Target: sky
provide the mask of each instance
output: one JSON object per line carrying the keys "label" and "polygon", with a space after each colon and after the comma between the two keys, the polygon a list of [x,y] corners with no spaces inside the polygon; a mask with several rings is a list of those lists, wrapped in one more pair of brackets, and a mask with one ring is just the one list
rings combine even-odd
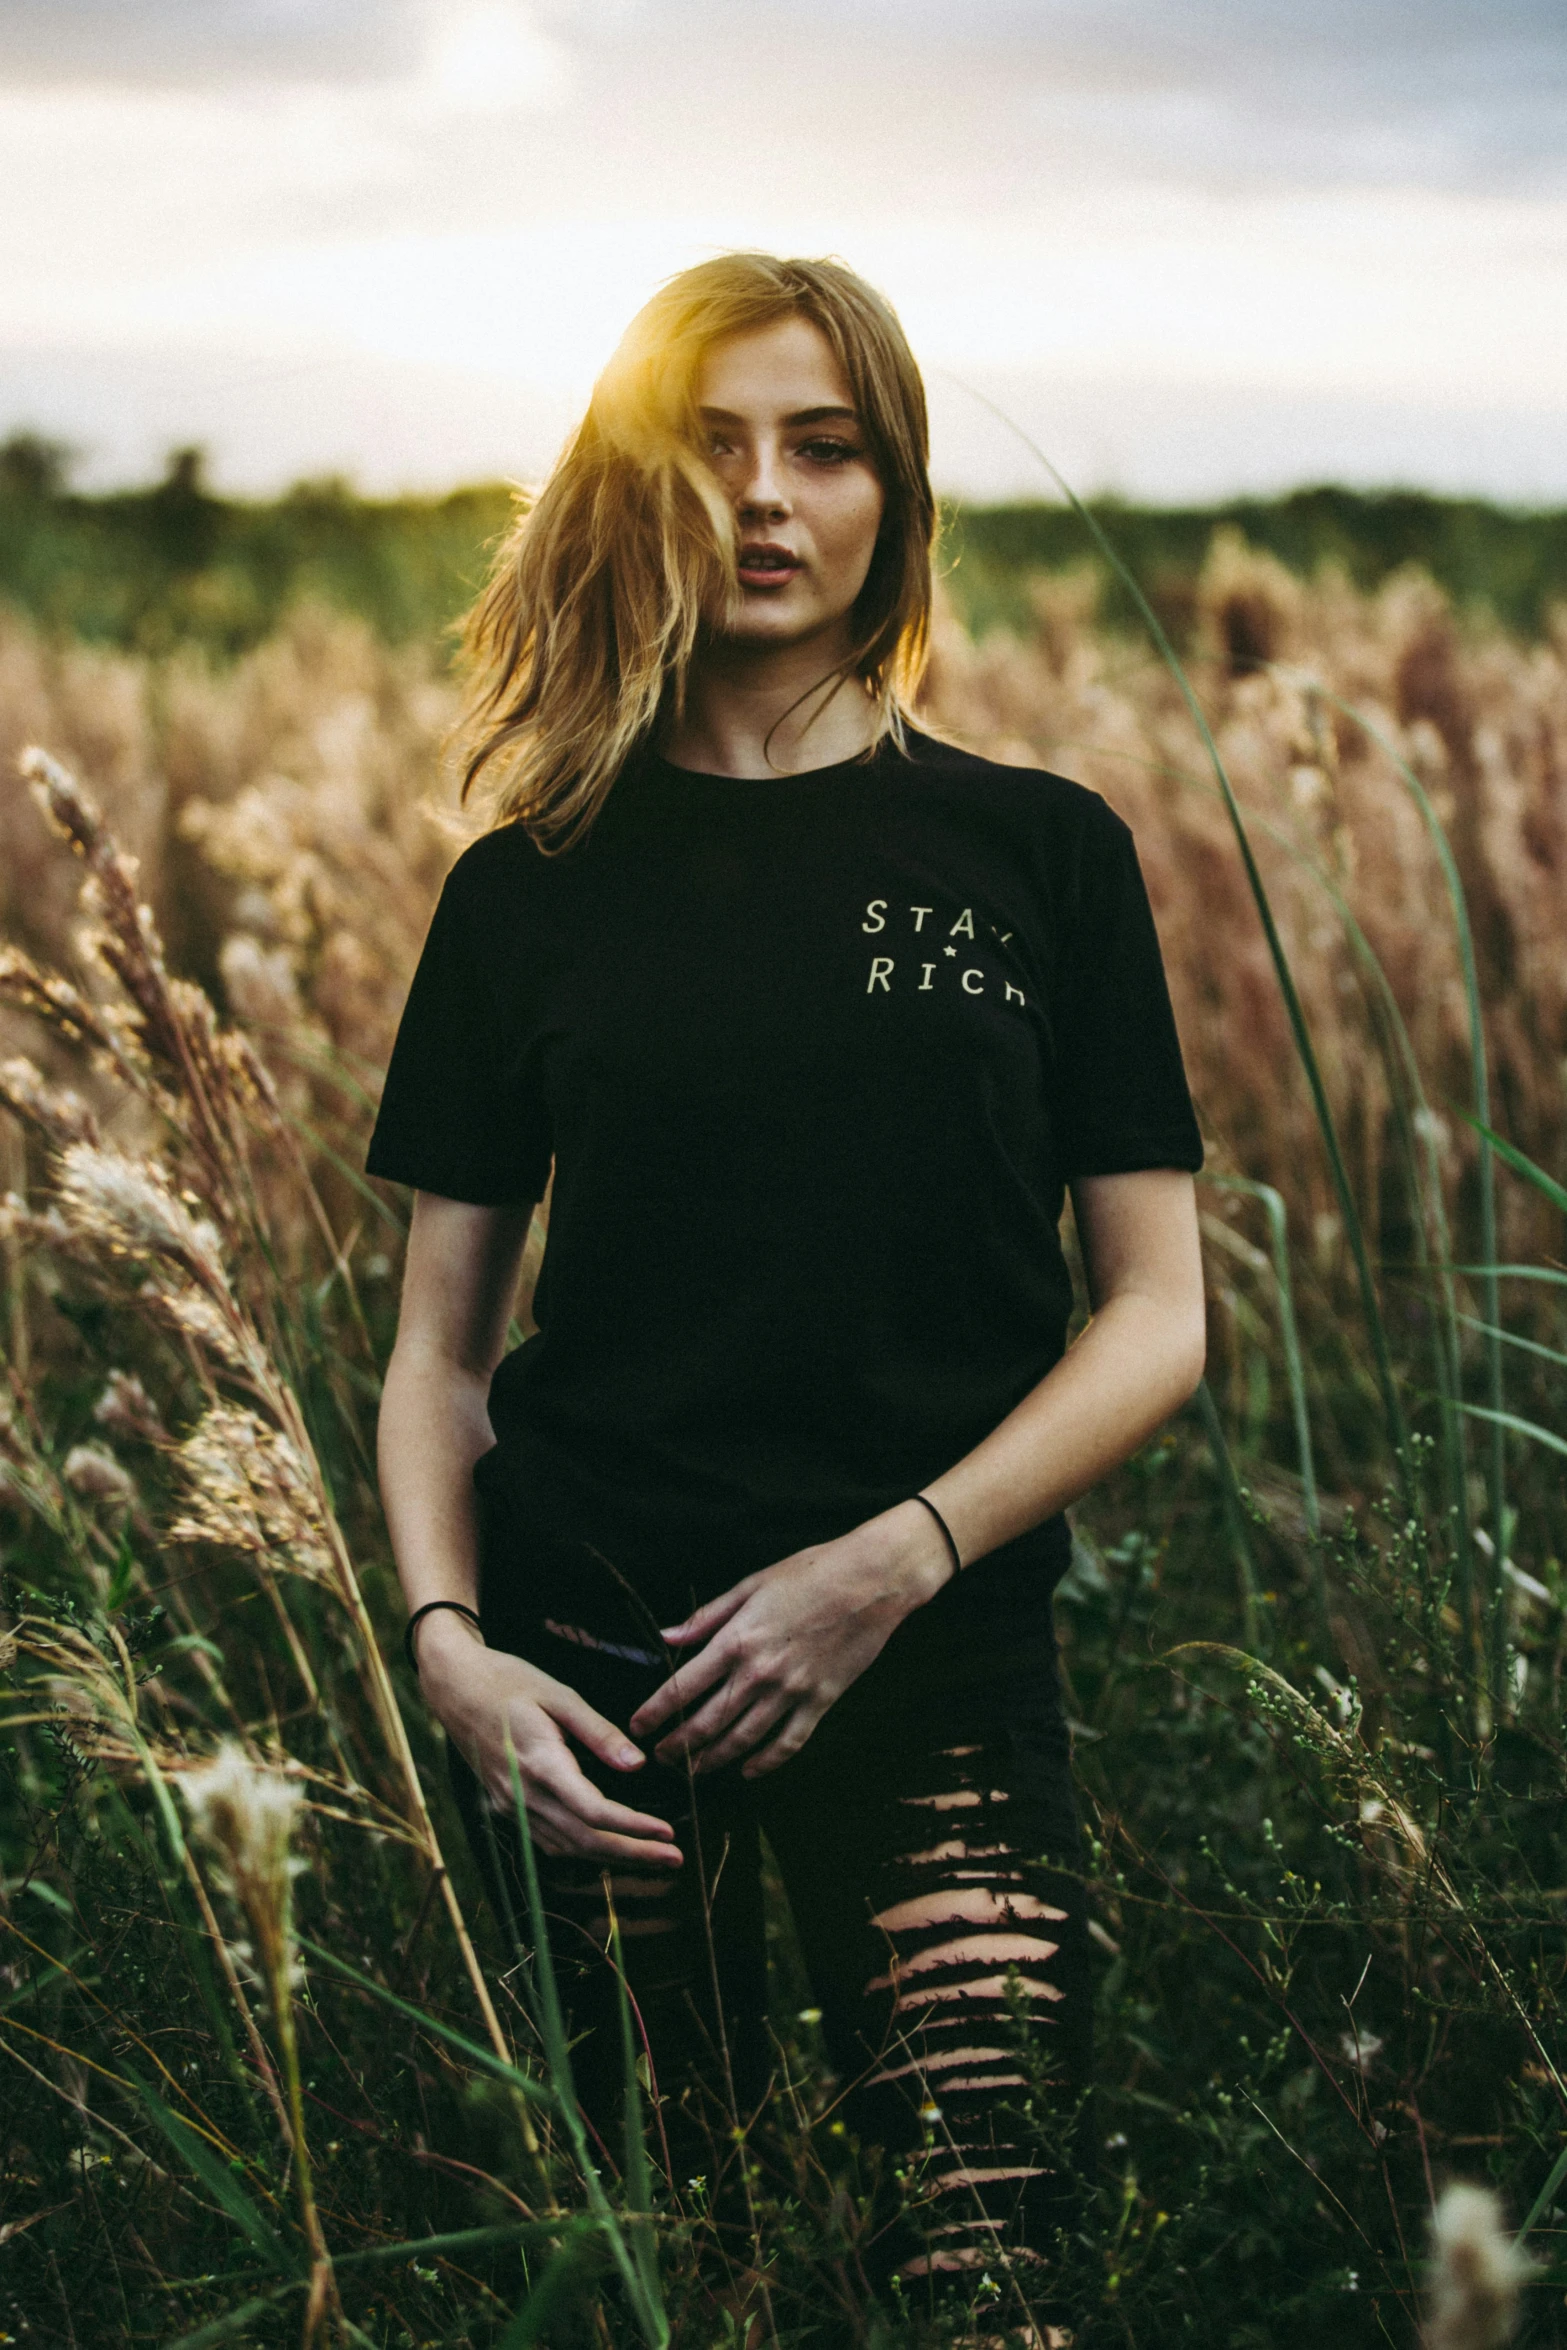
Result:
{"label": "sky", "polygon": [[1567,0],[0,0],[0,434],[26,426],[72,443],[87,485],[150,478],[174,442],[201,441],[220,485],[257,494],[336,471],[377,492],[543,473],[630,313],[671,271],[728,246],[841,255],[893,298],[928,377],[939,486],[975,498],[1050,493],[1015,424],[1080,488],[1178,502],[1334,479],[1567,504]]}

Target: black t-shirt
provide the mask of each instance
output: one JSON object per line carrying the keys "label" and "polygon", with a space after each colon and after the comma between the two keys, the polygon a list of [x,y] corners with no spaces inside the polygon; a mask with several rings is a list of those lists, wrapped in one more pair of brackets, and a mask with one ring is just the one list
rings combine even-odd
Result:
{"label": "black t-shirt", "polygon": [[[1149,905],[1129,830],[1098,795],[1060,776],[994,764],[911,731],[908,750],[757,782],[682,770],[647,752],[627,765],[586,841],[551,857],[511,824],[468,847],[448,876],[404,1010],[367,1163],[372,1174],[476,1204],[535,1201],[555,1175],[533,1336],[501,1363],[490,1392],[496,1445],[477,1473],[492,1510],[564,1546],[590,1544],[630,1577],[661,1621],[810,1541],[829,1538],[913,1492],[973,1448],[1060,1358],[1073,1297],[1058,1231],[1068,1179],[1163,1166],[1197,1169],[1202,1157]],[[947,1586],[940,1622],[983,1618],[1025,1579],[1047,1593],[1068,1555],[1058,1518]]]}

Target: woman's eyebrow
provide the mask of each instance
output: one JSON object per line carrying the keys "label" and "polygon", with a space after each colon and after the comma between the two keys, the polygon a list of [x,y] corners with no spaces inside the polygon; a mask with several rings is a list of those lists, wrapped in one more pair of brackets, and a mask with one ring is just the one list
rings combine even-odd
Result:
{"label": "woman's eyebrow", "polygon": [[[857,412],[853,407],[835,404],[829,404],[792,412],[781,420],[786,426],[795,427],[831,421],[858,422]],[[734,412],[714,407],[702,407],[699,412],[703,422],[719,424],[743,424],[748,420]]]}

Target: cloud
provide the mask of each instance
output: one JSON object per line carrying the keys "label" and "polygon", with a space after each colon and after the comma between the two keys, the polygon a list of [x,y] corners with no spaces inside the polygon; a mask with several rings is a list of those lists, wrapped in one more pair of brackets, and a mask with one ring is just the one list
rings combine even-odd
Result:
{"label": "cloud", "polygon": [[14,84],[201,86],[241,79],[325,81],[376,78],[410,70],[421,52],[425,12],[416,0],[6,0],[0,15],[0,68]]}
{"label": "cloud", "polygon": [[946,144],[996,174],[1044,169],[1063,159],[1090,177],[1131,171],[1219,185],[1367,183],[1523,187],[1567,182],[1567,14],[1559,0],[1179,0],[823,0],[490,0],[5,0],[0,9],[0,69],[14,85],[220,89],[237,85],[414,86],[500,114],[510,106],[560,102],[577,53],[594,84],[632,83],[646,97],[666,145],[677,121],[682,149],[717,146],[740,106],[778,152],[831,144],[842,164],[859,145],[879,157],[902,144],[908,169],[938,168]]}

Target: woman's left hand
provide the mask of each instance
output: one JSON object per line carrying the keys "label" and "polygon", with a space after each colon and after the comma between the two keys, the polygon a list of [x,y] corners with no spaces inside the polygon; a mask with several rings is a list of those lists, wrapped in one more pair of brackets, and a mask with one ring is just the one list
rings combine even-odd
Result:
{"label": "woman's left hand", "polygon": [[909,1501],[829,1543],[811,1547],[747,1577],[661,1636],[671,1647],[701,1646],[700,1653],[678,1667],[630,1720],[631,1736],[645,1740],[707,1692],[706,1702],[655,1746],[659,1760],[671,1763],[690,1753],[695,1771],[706,1772],[748,1755],[741,1774],[749,1778],[777,1767],[802,1748],[828,1709],[873,1661],[899,1623],[936,1593],[955,1571],[939,1530],[925,1509]]}

